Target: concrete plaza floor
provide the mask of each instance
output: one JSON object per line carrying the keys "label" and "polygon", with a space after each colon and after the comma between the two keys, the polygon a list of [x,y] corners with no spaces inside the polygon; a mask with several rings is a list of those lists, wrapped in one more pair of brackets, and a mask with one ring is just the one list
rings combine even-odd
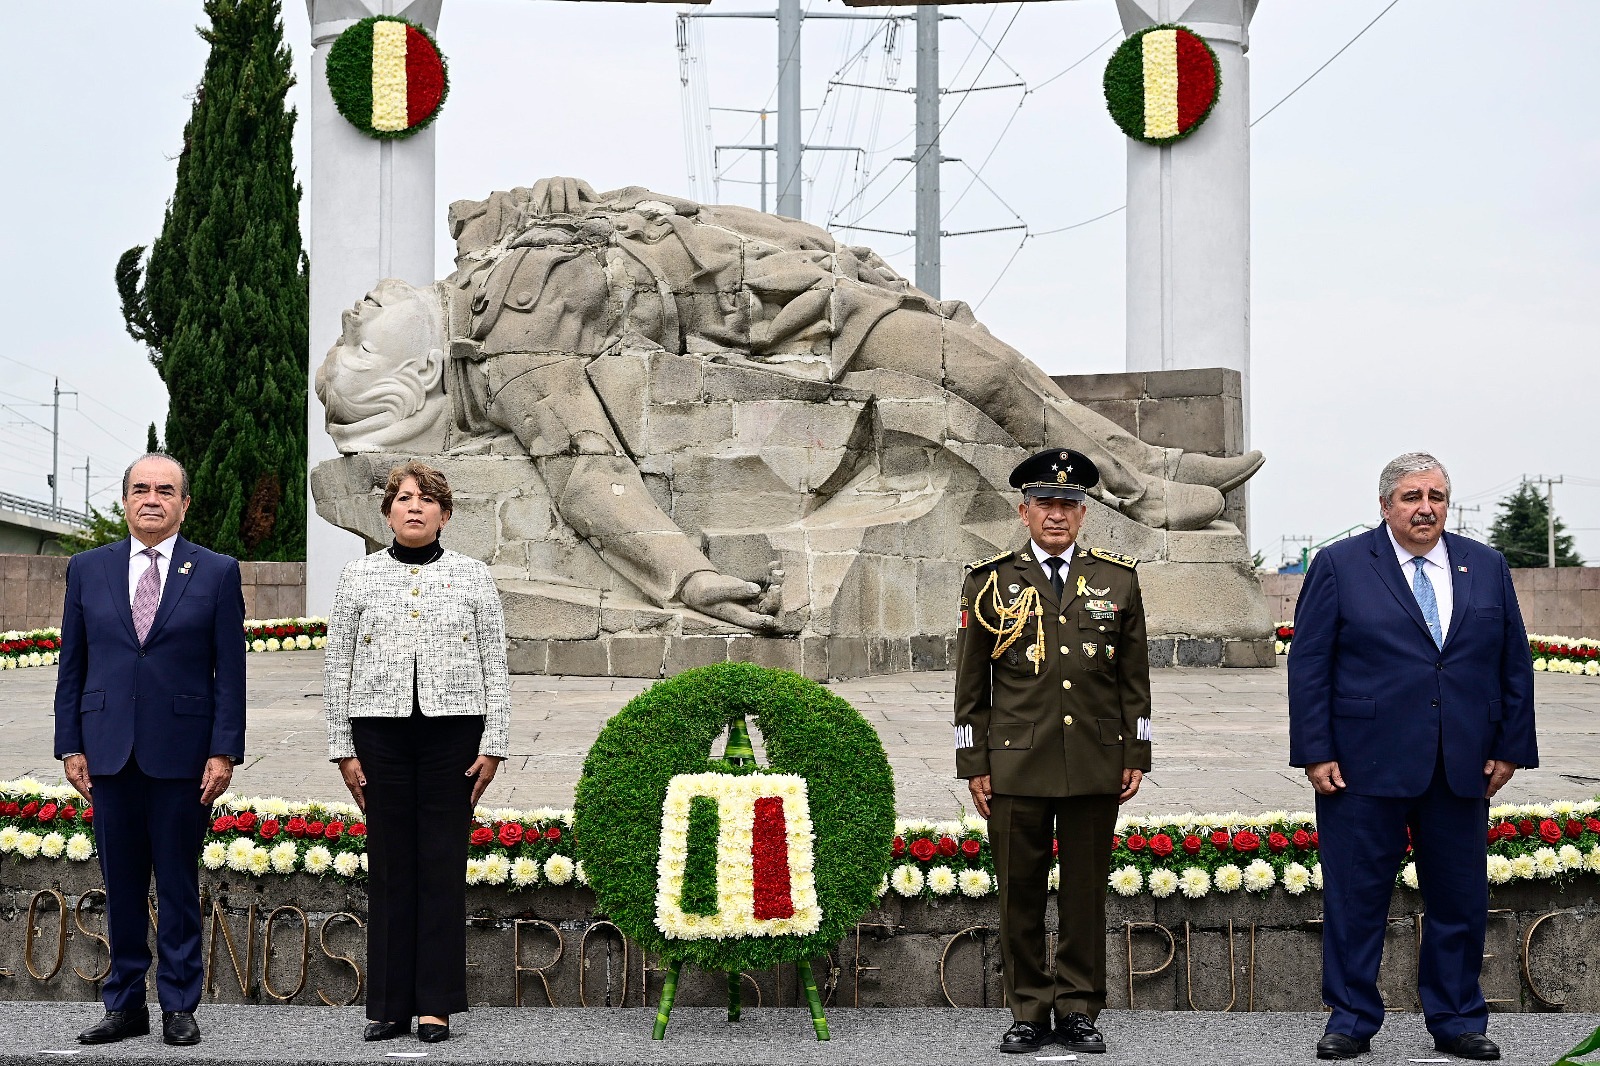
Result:
{"label": "concrete plaza floor", "polygon": [[[1129,813],[1212,812],[1310,809],[1313,795],[1301,772],[1288,767],[1286,669],[1263,670],[1175,669],[1154,671],[1155,766]],[[517,676],[512,681],[511,753],[484,802],[492,806],[569,806],[585,753],[608,717],[650,683],[631,679]],[[235,772],[234,790],[249,794],[318,799],[344,798],[342,784],[325,755],[320,651],[249,655],[247,761]],[[904,816],[954,818],[968,798],[964,784],[954,779],[950,735],[953,676],[949,671],[890,675],[837,682],[830,687],[858,708],[879,732],[895,773],[898,809]],[[1600,791],[1600,679],[1538,674],[1535,690],[1542,766],[1518,774],[1499,797],[1508,803],[1590,798]],[[0,780],[30,775],[46,781],[60,780],[60,766],[52,759],[54,667],[0,672]]]}

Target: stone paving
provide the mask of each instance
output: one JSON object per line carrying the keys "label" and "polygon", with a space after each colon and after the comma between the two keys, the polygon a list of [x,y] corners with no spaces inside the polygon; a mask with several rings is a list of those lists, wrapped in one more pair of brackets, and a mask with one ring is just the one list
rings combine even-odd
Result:
{"label": "stone paving", "polygon": [[[1278,670],[1168,669],[1152,673],[1156,734],[1155,769],[1130,807],[1130,812],[1308,810],[1313,795],[1301,772],[1287,766],[1286,670]],[[650,683],[643,679],[513,676],[512,756],[502,768],[485,802],[523,808],[570,805],[584,755],[607,718]],[[234,777],[235,789],[249,794],[328,799],[341,798],[342,785],[325,756],[320,651],[249,655],[248,757]],[[836,682],[830,687],[858,708],[879,731],[895,773],[899,811],[906,816],[953,818],[967,799],[965,785],[954,779],[949,737],[953,673],[929,671]],[[1600,790],[1600,680],[1538,674],[1536,693],[1542,766],[1519,774],[1500,796],[1512,802],[1591,798]],[[51,781],[60,779],[59,764],[52,759],[52,706],[56,668],[0,672],[0,780],[30,775]]]}

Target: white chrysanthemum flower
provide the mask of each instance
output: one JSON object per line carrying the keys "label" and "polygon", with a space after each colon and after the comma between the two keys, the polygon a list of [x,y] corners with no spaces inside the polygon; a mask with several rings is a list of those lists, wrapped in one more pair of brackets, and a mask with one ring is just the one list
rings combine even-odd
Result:
{"label": "white chrysanthemum flower", "polygon": [[1217,891],[1227,893],[1235,891],[1243,886],[1243,872],[1237,865],[1229,863],[1218,867],[1213,876],[1214,885]]}
{"label": "white chrysanthemum flower", "polygon": [[28,654],[27,660],[29,667],[38,667],[42,665],[42,656],[37,652]]}
{"label": "white chrysanthemum flower", "polygon": [[227,847],[220,841],[211,841],[204,846],[201,856],[201,861],[207,869],[216,870],[222,867],[227,859]]}
{"label": "white chrysanthemum flower", "polygon": [[314,875],[322,875],[332,866],[333,858],[329,849],[322,845],[314,845],[305,852],[302,862],[305,871]]}
{"label": "white chrysanthemum flower", "polygon": [[1584,865],[1583,853],[1573,844],[1563,844],[1557,851],[1557,857],[1562,870],[1568,872],[1582,871]]}
{"label": "white chrysanthemum flower", "polygon": [[266,641],[265,647],[268,652],[276,652],[280,650],[282,646],[281,641],[276,637],[269,637]]}
{"label": "white chrysanthemum flower", "polygon": [[1311,881],[1312,887],[1318,891],[1322,891],[1324,887],[1323,871],[1319,861],[1311,868]]}
{"label": "white chrysanthemum flower", "polygon": [[508,880],[510,872],[510,862],[503,853],[494,852],[484,858],[483,862],[484,882],[491,884],[503,884]]}
{"label": "white chrysanthemum flower", "polygon": [[1531,879],[1537,876],[1537,867],[1532,856],[1525,854],[1520,854],[1511,859],[1513,875],[1518,879]]}
{"label": "white chrysanthemum flower", "polygon": [[269,852],[269,857],[273,871],[282,874],[288,874],[294,872],[298,861],[298,850],[293,841],[285,840],[272,848]]}
{"label": "white chrysanthemum flower", "polygon": [[1193,899],[1203,898],[1209,893],[1211,886],[1211,876],[1204,868],[1189,866],[1183,871],[1179,880],[1179,889],[1186,898]]}
{"label": "white chrysanthemum flower", "polygon": [[360,869],[359,855],[349,852],[341,852],[334,857],[334,869],[337,874],[344,877],[353,877]]}
{"label": "white chrysanthemum flower", "polygon": [[359,864],[363,873],[367,873],[369,870],[368,852],[362,851],[359,857]]}
{"label": "white chrysanthemum flower", "polygon": [[1402,884],[1406,887],[1412,889],[1417,889],[1419,885],[1417,870],[1415,862],[1407,862],[1400,872],[1400,879]]}
{"label": "white chrysanthemum flower", "polygon": [[267,649],[266,641],[257,637],[250,645],[251,650],[258,653],[265,652]]}
{"label": "white chrysanthemum flower", "polygon": [[253,848],[247,864],[248,872],[255,876],[261,876],[267,873],[271,867],[270,854],[265,847],[257,845]]}
{"label": "white chrysanthemum flower", "polygon": [[40,843],[40,852],[44,857],[53,859],[61,857],[66,848],[66,839],[58,832],[50,832],[43,836]]}
{"label": "white chrysanthemum flower", "polygon": [[0,853],[11,853],[15,848],[22,832],[14,826],[7,826],[0,830]]}
{"label": "white chrysanthemum flower", "polygon": [[537,882],[540,875],[540,865],[535,861],[525,856],[519,856],[510,863],[510,881],[517,887],[524,888]]}
{"label": "white chrysanthemum flower", "polygon": [[1549,878],[1562,871],[1561,864],[1554,849],[1547,847],[1542,847],[1535,850],[1532,857],[1534,863],[1536,875],[1540,878]]}
{"label": "white chrysanthemum flower", "polygon": [[876,890],[876,897],[879,899],[886,895],[890,888],[888,874],[882,876]]}
{"label": "white chrysanthemum flower", "polygon": [[1600,874],[1600,844],[1596,844],[1584,856],[1584,867],[1587,872]]}
{"label": "white chrysanthemum flower", "polygon": [[988,821],[975,815],[963,815],[960,821],[960,825],[963,831],[978,834],[984,839],[988,840]]}
{"label": "white chrysanthemum flower", "polygon": [[1490,884],[1504,884],[1511,880],[1513,873],[1511,861],[1503,856],[1491,854],[1487,860],[1487,874]]}
{"label": "white chrysanthemum flower", "polygon": [[920,870],[909,864],[902,864],[894,869],[891,876],[891,886],[901,897],[913,897],[921,892],[925,883],[924,878]]}
{"label": "white chrysanthemum flower", "polygon": [[1120,896],[1128,897],[1136,894],[1142,889],[1144,882],[1143,876],[1137,868],[1131,865],[1126,865],[1111,872],[1108,879],[1110,887]]}
{"label": "white chrysanthemum flower", "polygon": [[465,880],[468,885],[477,885],[483,882],[484,874],[483,862],[479,859],[469,858],[466,865]]}
{"label": "white chrysanthemum flower", "polygon": [[1060,869],[1059,864],[1052,864],[1047,879],[1047,887],[1048,891],[1059,891],[1060,883]]}
{"label": "white chrysanthemum flower", "polygon": [[545,876],[553,885],[563,885],[572,879],[575,869],[573,861],[565,855],[557,854],[552,856],[545,862],[544,869]]}
{"label": "white chrysanthemum flower", "polygon": [[281,819],[290,814],[290,804],[281,797],[270,797],[263,799],[260,803],[259,812],[266,817]]}
{"label": "white chrysanthemum flower", "polygon": [[295,638],[294,645],[297,650],[309,650],[312,646],[312,640],[310,636],[305,634],[301,634]]}
{"label": "white chrysanthemum flower", "polygon": [[979,869],[967,869],[960,872],[958,876],[959,887],[962,894],[969,897],[981,897],[986,895],[991,891],[993,882],[989,872]]}
{"label": "white chrysanthemum flower", "polygon": [[66,847],[66,855],[69,860],[77,862],[88,861],[94,854],[93,844],[90,838],[82,833],[77,833],[68,839]]}
{"label": "white chrysanthemum flower", "polygon": [[1171,896],[1178,888],[1180,880],[1177,874],[1169,869],[1159,868],[1151,872],[1148,881],[1149,889],[1152,895],[1158,898],[1166,898]]}
{"label": "white chrysanthemum flower", "polygon": [[316,650],[323,650],[326,645],[327,638],[320,635],[312,638],[312,647]]}
{"label": "white chrysanthemum flower", "polygon": [[583,860],[578,860],[575,865],[574,874],[575,879],[581,885],[589,885],[588,875]]}
{"label": "white chrysanthemum flower", "polygon": [[1256,859],[1246,866],[1243,873],[1244,886],[1247,891],[1256,892],[1263,892],[1271,888],[1276,881],[1276,874],[1272,866],[1263,859]]}
{"label": "white chrysanthemum flower", "polygon": [[231,869],[237,872],[248,872],[252,852],[255,846],[252,840],[246,837],[237,837],[227,845],[226,865]]}
{"label": "white chrysanthemum flower", "polygon": [[949,895],[957,889],[958,885],[954,871],[947,865],[938,865],[930,869],[927,876],[927,883],[929,888],[935,895],[942,896]]}
{"label": "white chrysanthemum flower", "polygon": [[1292,862],[1287,865],[1283,872],[1282,882],[1286,892],[1297,896],[1306,892],[1311,885],[1311,873],[1302,863]]}
{"label": "white chrysanthemum flower", "polygon": [[1576,812],[1577,805],[1574,801],[1555,801],[1550,804],[1550,809],[1553,815],[1565,819],[1571,818]]}

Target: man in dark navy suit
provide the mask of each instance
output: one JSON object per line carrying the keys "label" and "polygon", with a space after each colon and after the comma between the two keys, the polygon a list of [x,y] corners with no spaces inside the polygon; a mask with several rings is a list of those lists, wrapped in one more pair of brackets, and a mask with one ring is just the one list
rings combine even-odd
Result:
{"label": "man in dark navy suit", "polygon": [[1488,902],[1486,834],[1489,801],[1519,767],[1537,766],[1531,656],[1506,560],[1490,547],[1443,531],[1450,491],[1449,475],[1432,455],[1411,452],[1392,461],[1379,476],[1381,527],[1324,549],[1313,561],[1297,604],[1295,642],[1289,658],[1290,762],[1304,769],[1315,790],[1324,887],[1323,1000],[1332,1011],[1316,1056],[1343,1060],[1367,1051],[1385,1016],[1377,982],[1391,895],[1410,840],[1425,909],[1417,989],[1436,1049],[1468,1059],[1499,1059],[1499,1048],[1486,1036],[1487,1006],[1479,984]]}
{"label": "man in dark navy suit", "polygon": [[102,989],[106,1017],[78,1037],[85,1044],[108,1043],[150,1032],[144,984],[150,963],[147,894],[153,869],[158,909],[158,990],[165,1043],[185,1046],[201,1040],[194,1016],[202,986],[201,914],[198,890],[198,859],[212,804],[226,789],[244,752],[245,710],[244,608],[238,562],[188,542],[177,534],[190,503],[187,473],[170,457],[149,453],[132,464],[124,474],[124,506],[131,537],[75,556],[69,565],[55,706],[55,748],[69,782],[94,806],[96,844],[104,882],[111,967]]}

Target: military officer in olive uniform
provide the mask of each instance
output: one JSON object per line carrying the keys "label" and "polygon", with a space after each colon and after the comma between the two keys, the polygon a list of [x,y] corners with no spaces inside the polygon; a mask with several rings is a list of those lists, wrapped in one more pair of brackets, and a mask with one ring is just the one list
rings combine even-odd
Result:
{"label": "military officer in olive uniform", "polygon": [[[1015,1023],[1002,1039],[1001,1051],[1032,1052],[1052,1039],[1077,1052],[1104,1052],[1107,1045],[1094,1023],[1106,1000],[1105,907],[1112,842],[1119,804],[1134,796],[1151,762],[1150,691],[1145,626],[1135,558],[1076,543],[1087,512],[1086,491],[1100,480],[1093,462],[1076,450],[1056,449],[1037,453],[1016,467],[1009,482],[1024,494],[1018,511],[1030,537],[1019,549],[969,565],[961,596],[954,722],[957,775],[967,780],[978,812],[987,818],[999,885],[1005,989]],[[1053,839],[1060,845],[1059,945],[1051,966],[1045,956],[1045,910]]]}

